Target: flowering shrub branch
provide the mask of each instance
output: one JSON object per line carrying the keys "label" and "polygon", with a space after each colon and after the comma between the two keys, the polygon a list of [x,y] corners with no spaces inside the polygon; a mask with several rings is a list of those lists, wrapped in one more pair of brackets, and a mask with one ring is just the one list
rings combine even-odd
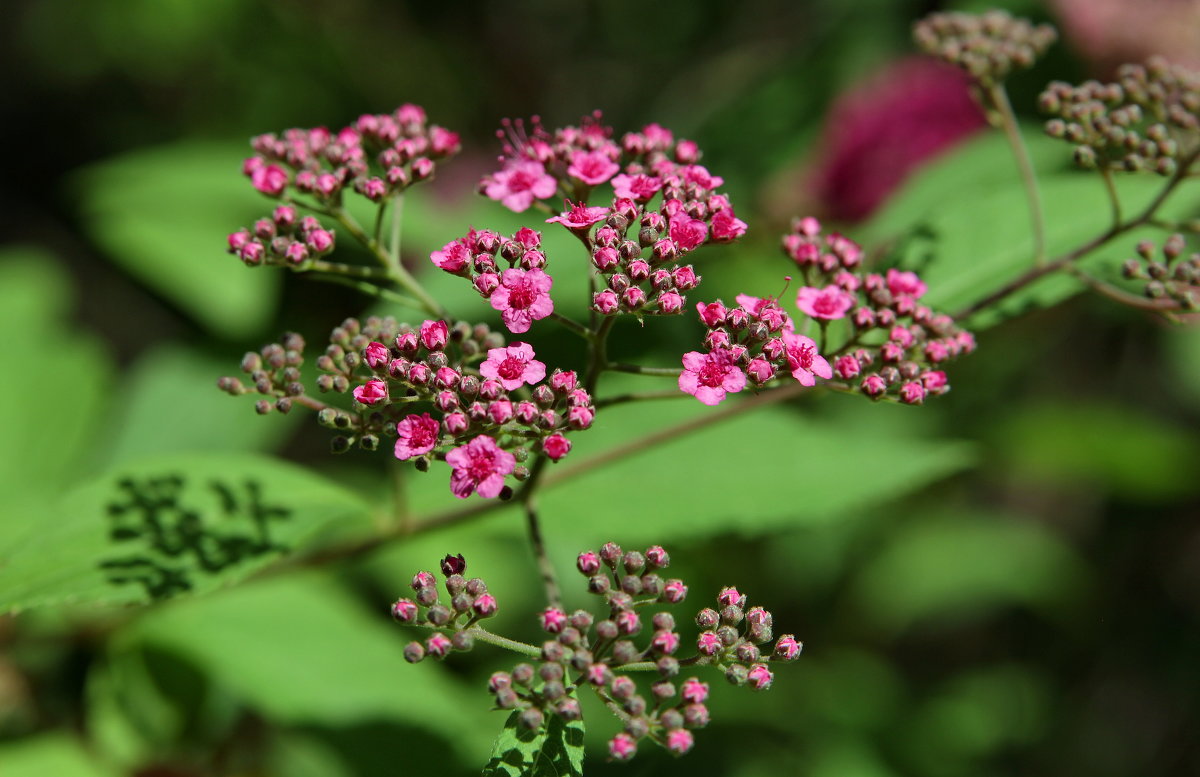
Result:
{"label": "flowering shrub branch", "polygon": [[[465,579],[461,556],[442,561],[446,601],[428,571],[412,578],[413,595],[392,605],[395,619],[429,634],[404,648],[407,660],[439,659],[483,641],[539,661],[493,676],[489,689],[514,726],[544,733],[580,719],[578,696],[587,687],[622,721],[608,748],[612,759],[628,760],[647,739],[681,755],[707,720],[708,685],[695,676],[675,684],[681,668],[716,667],[733,683],[765,691],[775,679],[769,663],[795,659],[801,647],[789,634],[772,641],[771,615],[729,587],[697,615],[696,654],[677,657],[682,641],[669,611],[643,617],[645,608],[682,602],[687,586],[657,574],[669,563],[665,551],[624,552],[614,544],[580,555],[576,564],[607,611],[568,613],[543,538],[537,498],[542,487],[756,408],[820,388],[915,406],[950,390],[946,365],[976,349],[975,337],[959,324],[1049,274],[1062,271],[1117,302],[1168,316],[1200,305],[1200,253],[1188,254],[1183,236],[1139,244],[1123,271],[1136,292],[1083,271],[1076,262],[1139,226],[1177,227],[1162,221],[1161,206],[1190,178],[1200,149],[1200,77],[1161,62],[1123,69],[1116,84],[1050,85],[1040,99],[1048,134],[1075,144],[1075,162],[1098,172],[1111,204],[1112,224],[1098,236],[1055,257],[1047,257],[1045,218],[1035,172],[1003,82],[1011,71],[1031,66],[1055,40],[1054,29],[994,12],[980,16],[938,13],[915,26],[918,46],[965,71],[992,124],[1006,134],[1029,200],[1034,252],[1026,272],[949,316],[926,305],[927,283],[912,270],[872,264],[860,245],[811,218],[797,218],[783,240],[779,296],[735,295],[734,305],[699,293],[704,258],[747,233],[719,176],[704,166],[698,145],[655,123],[617,137],[598,112],[551,132],[539,120],[503,122],[499,168],[481,179],[478,192],[515,212],[541,214],[510,235],[473,228],[429,254],[430,267],[468,283],[498,316],[503,332],[444,308],[400,262],[401,213],[405,194],[459,150],[459,135],[428,122],[423,109],[405,104],[391,114],[365,115],[341,130],[299,129],[256,137],[243,169],[253,187],[276,202],[270,215],[228,236],[228,250],[249,267],[278,266],[352,288],[417,312],[418,319],[347,318],[316,357],[318,399],[299,380],[306,344],[295,334],[244,357],[243,378],[223,377],[218,386],[232,395],[256,393],[259,414],[307,407],[332,434],[333,452],[382,449],[423,472],[445,463],[451,494],[468,504],[308,558],[310,564],[357,555],[398,537],[472,519],[509,499],[521,504],[547,603],[540,622],[549,638],[540,647],[493,634],[480,624],[500,606],[480,578]],[[721,410],[652,432],[586,461],[554,471],[606,407],[685,396]],[[619,316],[642,321],[694,312],[703,333],[675,365],[641,365],[609,358],[609,341]],[[1151,170],[1166,178],[1153,202],[1127,217],[1113,179],[1118,173]],[[552,324],[583,340],[580,371],[546,363],[538,357],[538,334]],[[588,264],[587,321],[566,316],[555,274],[568,262]],[[600,388],[606,371],[674,379],[677,389],[606,394]],[[329,259],[345,234],[363,246],[379,266],[365,267]],[[575,258],[546,250],[543,233],[565,228],[583,248]],[[376,208],[368,231],[344,207],[349,197],[362,197]],[[640,689],[631,672],[658,676]],[[647,622],[653,627],[648,640],[635,640]]]}

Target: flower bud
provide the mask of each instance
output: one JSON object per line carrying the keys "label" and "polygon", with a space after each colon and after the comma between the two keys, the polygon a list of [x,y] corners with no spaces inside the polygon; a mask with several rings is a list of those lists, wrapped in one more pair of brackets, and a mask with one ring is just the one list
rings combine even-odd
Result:
{"label": "flower bud", "polygon": [[410,663],[419,663],[425,656],[425,647],[419,642],[414,641],[407,644],[403,650],[403,656],[406,661]]}

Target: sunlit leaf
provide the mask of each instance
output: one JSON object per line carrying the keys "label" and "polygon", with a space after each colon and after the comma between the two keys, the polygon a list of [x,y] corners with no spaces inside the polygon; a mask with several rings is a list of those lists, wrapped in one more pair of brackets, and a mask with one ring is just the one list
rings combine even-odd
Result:
{"label": "sunlit leaf", "polygon": [[500,735],[494,743],[492,757],[483,770],[483,777],[578,777],[582,775],[584,727],[582,720],[566,722],[556,715],[550,715],[544,726],[536,730],[524,729],[519,722],[519,712],[514,712],[509,717]]}

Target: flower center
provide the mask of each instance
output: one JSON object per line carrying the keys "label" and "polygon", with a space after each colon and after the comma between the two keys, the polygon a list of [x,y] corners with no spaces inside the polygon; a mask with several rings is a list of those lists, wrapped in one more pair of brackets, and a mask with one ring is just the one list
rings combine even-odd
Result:
{"label": "flower center", "polygon": [[510,289],[508,303],[511,308],[519,310],[525,309],[531,306],[537,297],[537,293],[533,288],[532,284],[526,281]]}
{"label": "flower center", "polygon": [[727,371],[726,367],[714,359],[710,359],[698,373],[698,379],[701,384],[707,387],[714,388],[720,387],[723,383],[725,375]]}
{"label": "flower center", "polygon": [[524,373],[525,367],[525,362],[519,358],[508,356],[498,365],[497,370],[498,375],[503,379],[508,380],[513,380],[520,379]]}

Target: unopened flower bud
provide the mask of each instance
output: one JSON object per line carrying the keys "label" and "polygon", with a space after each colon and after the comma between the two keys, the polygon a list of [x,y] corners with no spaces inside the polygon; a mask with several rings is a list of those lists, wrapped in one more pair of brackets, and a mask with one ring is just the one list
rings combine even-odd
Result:
{"label": "unopened flower bud", "polygon": [[425,656],[425,647],[419,642],[410,642],[403,650],[403,656],[406,661],[410,663],[419,663]]}
{"label": "unopened flower bud", "polygon": [[544,715],[540,709],[536,707],[530,707],[520,711],[518,719],[519,725],[523,728],[530,730],[536,730],[540,729],[544,721]]}

